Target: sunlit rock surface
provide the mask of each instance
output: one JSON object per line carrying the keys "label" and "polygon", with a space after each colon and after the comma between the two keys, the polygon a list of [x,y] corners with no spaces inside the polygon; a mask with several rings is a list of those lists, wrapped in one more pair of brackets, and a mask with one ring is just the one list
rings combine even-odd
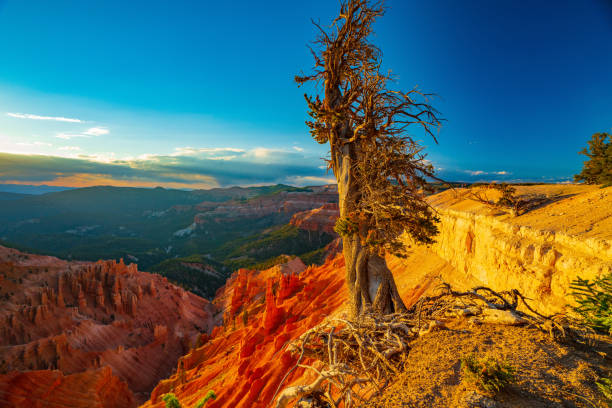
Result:
{"label": "sunlit rock surface", "polygon": [[339,208],[337,203],[327,203],[320,207],[312,210],[304,211],[294,214],[290,222],[293,225],[305,230],[314,231],[320,231],[335,235],[334,227],[336,221],[339,216]]}
{"label": "sunlit rock surface", "polygon": [[[18,394],[28,375],[49,378],[63,373],[69,379],[72,374],[109,367],[112,371],[101,371],[102,377],[85,377],[95,387],[110,376],[114,377],[113,381],[126,383],[125,390],[133,401],[144,400],[159,380],[171,374],[177,360],[196,342],[199,335],[210,331],[213,325],[213,307],[208,301],[171,284],[160,276],[138,271],[136,264],[126,265],[122,262],[102,261],[95,263],[67,262],[56,258],[27,254],[0,246],[0,370],[9,375],[0,379],[3,384],[10,378],[14,388],[10,391]],[[30,370],[59,370],[48,374]],[[20,376],[16,376],[15,371],[26,371]],[[47,396],[52,399],[57,394],[51,393]]]}
{"label": "sunlit rock surface", "polygon": [[195,228],[204,228],[209,221],[219,222],[224,221],[233,221],[245,218],[263,217],[276,214],[284,214],[290,216],[298,212],[307,211],[318,208],[328,203],[336,203],[338,199],[336,187],[332,185],[309,187],[311,191],[281,192],[271,195],[266,195],[243,201],[233,201],[222,203],[203,202],[195,207],[202,212],[195,216],[194,221]]}
{"label": "sunlit rock surface", "polygon": [[563,310],[570,300],[570,283],[578,276],[589,280],[612,271],[612,188],[601,189],[597,186],[568,185],[517,186],[517,194],[527,197],[532,196],[549,197],[549,202],[518,217],[513,217],[501,211],[489,208],[475,201],[467,199],[467,189],[449,190],[429,198],[441,217],[439,237],[431,250],[453,265],[465,278],[457,276],[456,281],[463,279],[474,280],[497,290],[518,289],[526,296],[543,312],[554,313]]}

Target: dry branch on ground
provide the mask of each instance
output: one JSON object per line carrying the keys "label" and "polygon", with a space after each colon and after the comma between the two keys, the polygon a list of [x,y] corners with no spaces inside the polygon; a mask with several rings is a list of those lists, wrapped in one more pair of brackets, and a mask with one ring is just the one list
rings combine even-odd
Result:
{"label": "dry branch on ground", "polygon": [[[318,377],[310,384],[288,387],[281,391],[282,381],[272,402],[276,399],[276,408],[284,408],[295,399],[308,400],[311,406],[332,407],[363,407],[371,399],[381,394],[402,370],[412,341],[436,329],[444,328],[450,320],[467,317],[472,324],[484,324],[531,325],[549,333],[554,338],[583,340],[586,334],[567,317],[562,315],[544,316],[530,307],[518,290],[498,292],[486,287],[477,287],[465,292],[453,291],[449,285],[442,283],[438,294],[423,298],[405,313],[381,315],[368,311],[354,321],[341,318],[333,318],[309,330],[289,346],[299,357],[294,369],[300,367],[313,371]],[[304,357],[314,362],[310,364],[304,364]]]}

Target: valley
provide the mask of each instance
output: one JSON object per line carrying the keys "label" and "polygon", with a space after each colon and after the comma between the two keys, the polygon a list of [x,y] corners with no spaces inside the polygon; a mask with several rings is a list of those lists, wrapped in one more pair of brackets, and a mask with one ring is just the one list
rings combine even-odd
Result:
{"label": "valley", "polygon": [[[301,255],[309,257],[309,261],[320,262],[320,249],[333,240],[333,231],[311,231],[298,228],[290,223],[293,214],[318,208],[325,204],[337,202],[336,189],[330,186],[303,188],[278,185],[273,186],[185,191],[176,190],[103,187],[84,188],[0,201],[0,242],[27,251],[56,256],[68,260],[95,261],[99,259],[124,259],[138,264],[141,269],[158,273],[201,296],[211,298],[230,273],[240,268],[273,263],[275,258],[281,255]],[[193,269],[209,269],[213,273],[201,280]]]}

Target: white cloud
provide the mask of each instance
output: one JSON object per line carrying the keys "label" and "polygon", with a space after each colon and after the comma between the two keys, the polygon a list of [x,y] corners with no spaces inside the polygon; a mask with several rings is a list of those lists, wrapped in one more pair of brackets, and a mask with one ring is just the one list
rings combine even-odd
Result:
{"label": "white cloud", "polygon": [[67,140],[75,138],[87,138],[109,134],[111,132],[107,128],[97,127],[93,127],[79,133],[67,133],[61,132],[56,134],[56,137]]}
{"label": "white cloud", "polygon": [[219,160],[228,161],[236,159],[239,156],[235,155],[227,155],[225,156],[213,156],[208,158],[211,160]]}
{"label": "white cloud", "polygon": [[16,143],[16,145],[23,146],[34,146],[38,147],[47,146],[52,146],[52,144],[44,142],[36,141],[34,142],[22,142]]}
{"label": "white cloud", "polygon": [[472,176],[485,175],[509,175],[513,173],[504,170],[502,171],[498,171],[488,172],[480,170],[472,171],[474,170],[466,170],[464,171]]}
{"label": "white cloud", "polygon": [[43,116],[31,114],[15,113],[7,112],[6,115],[15,118],[23,119],[42,120],[47,120],[63,122],[78,123],[83,123],[83,121],[79,119],[62,117]]}
{"label": "white cloud", "polygon": [[303,152],[305,150],[302,148],[297,146],[293,146],[293,150],[294,149],[299,152]]}
{"label": "white cloud", "polygon": [[274,151],[273,149],[263,148],[256,148],[252,150],[252,153],[254,157],[260,159],[264,159],[268,157]]}
{"label": "white cloud", "polygon": [[61,147],[57,150],[70,151],[80,151],[81,149],[80,147],[76,146],[63,146],[65,147]]}
{"label": "white cloud", "polygon": [[68,140],[74,138],[85,137],[89,137],[89,136],[81,134],[73,134],[60,132],[56,134],[56,137],[62,139]]}
{"label": "white cloud", "polygon": [[307,176],[291,176],[287,177],[287,181],[292,184],[301,186],[306,185],[312,185],[331,184],[335,184],[338,182],[332,177]]}
{"label": "white cloud", "polygon": [[225,160],[230,160],[226,158],[231,156],[238,157],[232,153],[243,153],[246,151],[244,149],[232,148],[204,148],[182,147],[177,147],[171,155],[172,156],[192,156],[201,154],[207,157],[212,158],[224,157]]}
{"label": "white cloud", "polygon": [[106,128],[97,127],[89,128],[89,129],[83,133],[84,135],[93,136],[98,136],[105,135],[110,133],[108,129]]}

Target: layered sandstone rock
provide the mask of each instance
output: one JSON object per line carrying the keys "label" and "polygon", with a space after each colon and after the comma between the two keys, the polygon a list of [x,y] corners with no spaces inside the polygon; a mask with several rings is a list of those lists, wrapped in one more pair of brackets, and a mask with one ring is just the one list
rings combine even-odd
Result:
{"label": "layered sandstone rock", "polygon": [[0,275],[5,283],[0,288],[0,371],[11,375],[24,370],[56,370],[67,375],[110,366],[118,381],[124,381],[135,396],[135,400],[146,398],[158,381],[171,373],[179,357],[184,354],[203,332],[209,332],[213,325],[213,307],[208,301],[173,285],[160,276],[138,271],[135,264],[127,265],[122,262],[100,261],[96,263],[68,262],[53,258],[26,254],[0,246]]}
{"label": "layered sandstone rock", "polygon": [[441,232],[431,250],[454,266],[464,277],[457,276],[455,280],[475,280],[496,290],[518,289],[524,295],[532,299],[532,304],[545,313],[561,312],[571,302],[570,283],[579,276],[588,280],[612,272],[612,188],[600,189],[595,186],[566,186],[552,185],[519,187],[517,192],[522,195],[537,194],[550,196],[550,202],[519,217],[513,217],[498,210],[492,210],[467,198],[465,190],[447,191],[431,198],[441,219],[439,226]]}
{"label": "layered sandstone rock", "polygon": [[312,210],[299,212],[293,215],[290,222],[293,225],[297,226],[298,228],[310,231],[321,231],[332,235],[336,235],[334,229],[335,223],[339,215],[339,208],[337,203],[327,203],[320,207]]}
{"label": "layered sandstone rock", "polygon": [[312,191],[282,192],[273,195],[258,197],[245,201],[233,201],[222,203],[202,203],[196,207],[202,212],[196,215],[194,219],[195,228],[202,228],[210,221],[220,222],[224,220],[236,220],[244,218],[262,217],[277,214],[282,214],[290,216],[298,212],[311,210],[322,206],[328,203],[336,203],[338,198],[336,186],[320,186],[311,188]]}
{"label": "layered sandstone rock", "polygon": [[[222,324],[214,329],[211,335],[200,337],[201,346],[193,350],[180,360],[175,375],[159,383],[144,407],[164,408],[162,396],[170,391],[176,394],[182,406],[192,406],[211,389],[217,394],[217,399],[208,403],[206,407],[221,408],[262,408],[268,406],[278,386],[297,360],[297,356],[287,349],[287,344],[330,316],[337,316],[343,313],[347,295],[344,279],[344,263],[342,256],[338,255],[321,266],[306,268],[299,272],[283,273],[283,268],[276,267],[263,271],[256,271],[243,269],[233,274],[224,287],[219,289],[213,302],[225,312]],[[389,258],[388,262],[398,281],[398,290],[408,305],[414,304],[425,291],[435,286],[435,278],[439,272],[452,272],[452,267],[434,254],[424,249],[405,259]],[[312,373],[298,367],[284,381],[284,385],[309,383],[314,379]],[[423,274],[418,280],[413,280],[412,272],[420,267]],[[310,359],[303,359],[301,363],[310,364]]]}
{"label": "layered sandstone rock", "polygon": [[77,408],[123,408],[136,406],[136,402],[132,393],[128,388],[126,384],[113,374],[109,366],[98,369],[93,369],[77,374],[65,375],[59,370],[50,370],[15,372],[0,376],[0,408],[24,407],[41,408],[55,406]]}

